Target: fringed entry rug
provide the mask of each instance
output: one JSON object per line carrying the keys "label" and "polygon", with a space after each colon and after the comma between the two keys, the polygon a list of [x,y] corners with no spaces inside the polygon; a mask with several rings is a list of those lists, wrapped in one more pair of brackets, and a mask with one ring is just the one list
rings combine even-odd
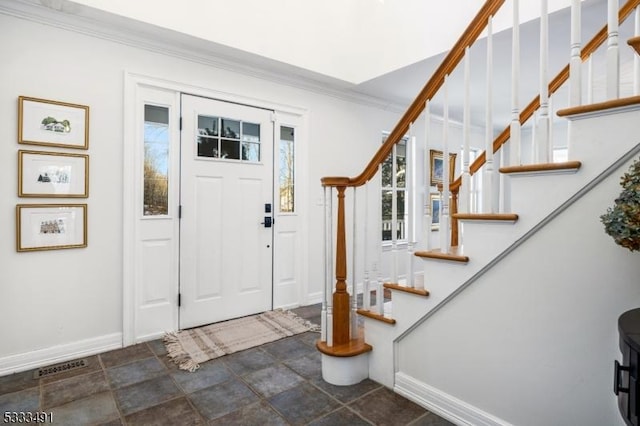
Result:
{"label": "fringed entry rug", "polygon": [[260,314],[222,322],[192,329],[169,333],[164,336],[164,342],[168,352],[168,356],[183,370],[194,371],[198,369],[200,363],[229,354],[298,334],[309,331],[319,331],[319,327],[289,311],[275,310]]}

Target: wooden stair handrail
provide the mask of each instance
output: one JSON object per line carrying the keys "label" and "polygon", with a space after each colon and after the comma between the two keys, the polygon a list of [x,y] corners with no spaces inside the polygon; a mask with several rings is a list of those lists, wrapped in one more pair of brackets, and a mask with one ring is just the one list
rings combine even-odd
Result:
{"label": "wooden stair handrail", "polygon": [[[605,25],[583,48],[581,54],[581,58],[584,63],[608,38],[608,25]],[[569,68],[567,64],[548,85],[549,96],[556,92],[568,79],[570,75]],[[538,94],[522,111],[519,118],[520,124],[524,124],[534,113],[540,106],[540,97]],[[619,23],[621,24],[632,13],[634,9],[640,5],[640,0],[630,0],[619,9]],[[493,153],[497,152],[510,138],[510,125],[508,125],[496,138],[493,143]],[[470,175],[475,174],[486,162],[486,152],[482,152],[470,166]],[[459,176],[450,186],[451,191],[456,190],[461,186],[462,176]]]}
{"label": "wooden stair handrail", "polygon": [[372,178],[378,172],[378,166],[382,164],[392,150],[393,146],[401,140],[408,131],[410,126],[420,115],[425,107],[425,103],[434,97],[443,84],[446,76],[453,72],[464,56],[465,49],[474,43],[487,26],[488,17],[495,15],[502,6],[506,0],[487,0],[459,39],[401,118],[387,138],[370,161],[362,173],[352,178],[344,178],[328,177],[320,179],[323,186],[343,186],[344,179],[348,179],[348,187],[362,186]]}

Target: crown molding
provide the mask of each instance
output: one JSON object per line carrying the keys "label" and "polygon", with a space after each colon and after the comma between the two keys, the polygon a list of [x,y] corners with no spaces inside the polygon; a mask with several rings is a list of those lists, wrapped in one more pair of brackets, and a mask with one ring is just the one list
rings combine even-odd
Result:
{"label": "crown molding", "polygon": [[391,100],[367,95],[357,91],[357,85],[268,58],[166,29],[112,14],[66,0],[3,0],[0,4],[0,14],[6,15],[100,39],[213,67],[335,98],[397,113],[403,113],[407,105],[401,105]]}

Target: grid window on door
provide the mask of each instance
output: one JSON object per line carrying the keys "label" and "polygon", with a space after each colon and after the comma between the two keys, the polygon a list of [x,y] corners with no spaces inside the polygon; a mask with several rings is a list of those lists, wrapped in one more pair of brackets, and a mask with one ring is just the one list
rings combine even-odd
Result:
{"label": "grid window on door", "polygon": [[198,121],[197,144],[197,153],[198,157],[216,158],[221,159],[234,160],[246,162],[260,162],[261,155],[260,146],[260,124],[247,122],[240,120],[211,116],[198,115]]}

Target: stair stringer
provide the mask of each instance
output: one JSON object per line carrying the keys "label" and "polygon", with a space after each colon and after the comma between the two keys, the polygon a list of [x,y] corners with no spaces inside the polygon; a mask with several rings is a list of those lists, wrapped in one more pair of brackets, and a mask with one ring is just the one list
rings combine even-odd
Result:
{"label": "stair stringer", "polygon": [[[511,245],[521,238],[555,210],[636,146],[640,138],[640,105],[635,104],[627,107],[584,114],[569,117],[569,134],[571,146],[571,158],[582,162],[582,167],[575,173],[559,175],[555,173],[536,175],[509,176],[510,181],[512,212],[519,215],[518,222],[511,224],[463,223],[462,243],[463,251],[470,259],[466,265],[451,265],[450,262],[428,260],[424,272],[424,278],[433,300],[448,296]],[[617,135],[612,142],[612,134]]]}
{"label": "stair stringer", "polygon": [[[570,117],[569,134],[572,139],[572,158],[582,162],[582,166],[577,173],[560,176],[556,174],[511,177],[512,211],[520,216],[516,224],[480,224],[464,223],[463,252],[471,258],[467,264],[459,264],[441,260],[428,260],[424,271],[426,287],[430,292],[430,296],[417,302],[415,296],[393,293],[393,316],[397,321],[394,328],[374,320],[365,319],[365,340],[375,348],[370,357],[369,376],[387,386],[393,386],[397,365],[396,343],[427,319],[432,314],[447,303],[507,254],[544,226],[553,212],[574,202],[572,198],[584,191],[599,178],[604,178],[603,173],[611,172],[616,165],[639,150],[638,141],[640,133],[639,104],[616,110],[614,115],[607,111]],[[611,139],[611,127],[616,129],[616,144],[608,143]],[[491,230],[491,243],[487,244],[487,229]]]}
{"label": "stair stringer", "polygon": [[463,286],[447,301],[421,319],[395,342],[395,391],[457,424],[500,425],[578,424],[585,425],[622,424],[611,387],[614,359],[620,359],[616,319],[622,312],[640,305],[640,263],[636,255],[618,246],[604,232],[597,216],[608,207],[619,192],[619,177],[640,153],[640,143],[636,148],[559,209],[529,234]]}
{"label": "stair stringer", "polygon": [[[504,258],[546,226],[555,218],[596,187],[607,178],[617,180],[617,175],[625,171],[629,163],[640,151],[640,123],[637,106],[613,115],[608,113],[570,118],[570,134],[574,139],[574,158],[583,161],[583,166],[577,174],[568,176],[536,176],[512,178],[514,212],[519,214],[520,220],[512,227],[494,224],[464,224],[464,252],[471,257],[467,270],[460,271],[459,265],[448,265],[444,262],[428,262],[426,269],[428,287],[433,295],[448,291],[446,298],[434,297],[440,301],[417,322],[398,337],[394,343],[394,364],[396,371],[396,391],[437,412],[452,420],[470,421],[474,424],[509,424],[490,414],[440,390],[434,388],[427,382],[423,383],[425,392],[422,396],[415,393],[416,385],[420,380],[407,373],[400,361],[404,356],[415,351],[428,351],[429,341],[420,338],[420,346],[409,347],[400,344],[414,334],[434,315],[451,301],[472,283],[481,279],[485,273],[499,265]],[[540,261],[540,268],[546,268],[544,255],[531,261]],[[455,281],[464,283],[456,288],[450,283]],[[421,399],[425,395],[436,396],[428,400]],[[614,191],[611,195],[611,203],[618,193]],[[596,221],[599,213],[590,211]],[[492,235],[491,244],[483,243]],[[607,244],[615,246],[607,235]],[[394,306],[394,310],[403,309],[402,306]],[[438,407],[438,401],[444,403],[444,407]],[[423,368],[422,362],[413,365]],[[508,244],[503,250],[497,247]],[[615,178],[609,175],[616,173]],[[512,388],[513,393],[519,392]]]}

